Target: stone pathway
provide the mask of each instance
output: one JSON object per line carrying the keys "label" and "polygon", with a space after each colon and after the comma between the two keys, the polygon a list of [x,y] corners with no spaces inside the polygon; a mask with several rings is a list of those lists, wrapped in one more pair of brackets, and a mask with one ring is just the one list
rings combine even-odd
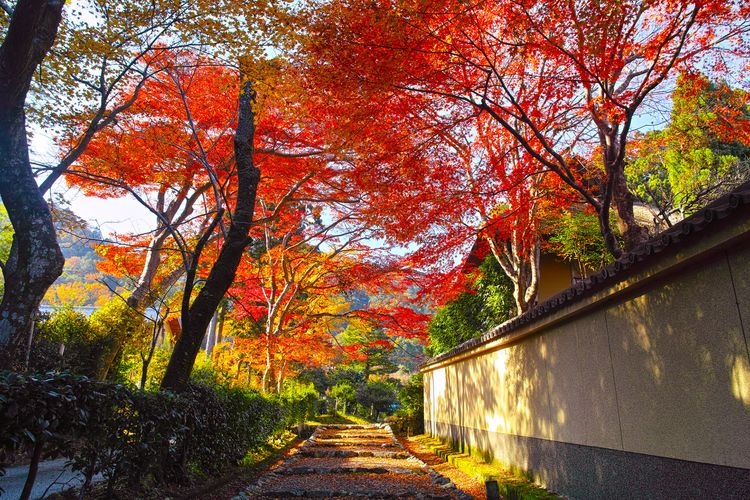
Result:
{"label": "stone pathway", "polygon": [[472,497],[458,490],[453,483],[407,452],[395,438],[387,425],[331,425],[318,427],[314,433],[299,449],[298,453],[291,456],[279,466],[260,477],[258,481],[238,494],[233,500],[250,499],[327,498],[339,499],[354,498],[386,499],[405,498],[428,499],[471,499]]}

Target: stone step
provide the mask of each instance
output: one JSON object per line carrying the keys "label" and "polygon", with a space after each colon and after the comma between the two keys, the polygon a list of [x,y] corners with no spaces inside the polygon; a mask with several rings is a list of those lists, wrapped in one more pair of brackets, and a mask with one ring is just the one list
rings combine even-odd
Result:
{"label": "stone step", "polygon": [[326,449],[326,447],[308,447],[307,449],[303,449],[299,452],[299,456],[319,458],[325,458],[340,457],[344,458],[353,457],[377,457],[397,459],[404,459],[409,458],[410,454],[405,451],[393,451],[388,449],[378,448],[367,449],[359,447],[354,449],[340,449],[336,448]]}
{"label": "stone step", "polygon": [[333,474],[387,474],[392,473],[406,475],[424,475],[428,473],[416,468],[387,466],[371,466],[341,465],[337,466],[318,467],[314,466],[292,466],[284,469],[283,474],[288,475],[304,475]]}
{"label": "stone step", "polygon": [[326,441],[316,440],[311,442],[310,440],[311,446],[320,447],[370,447],[393,448],[401,448],[398,444],[391,441],[375,442],[370,440],[360,441]]}
{"label": "stone step", "polygon": [[384,475],[363,473],[354,475],[321,474],[311,475],[279,475],[264,483],[247,489],[246,493],[251,498],[293,498],[297,497],[322,498],[348,497],[353,498],[423,498],[446,499],[457,498],[457,491],[451,482],[441,486],[433,483],[429,476],[425,475],[420,476],[393,474]]}
{"label": "stone step", "polygon": [[391,439],[391,436],[387,433],[363,433],[362,434],[356,433],[321,433],[316,435],[316,439],[326,439],[330,440],[337,439]]}
{"label": "stone step", "polygon": [[288,461],[278,469],[276,473],[285,475],[294,474],[387,474],[421,475],[426,474],[428,470],[424,463],[412,457],[407,458],[365,457],[358,456],[352,457],[299,457]]}

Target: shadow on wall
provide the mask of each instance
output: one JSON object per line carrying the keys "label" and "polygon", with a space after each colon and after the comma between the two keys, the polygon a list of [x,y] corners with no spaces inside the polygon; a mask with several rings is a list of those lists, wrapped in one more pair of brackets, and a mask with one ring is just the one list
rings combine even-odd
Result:
{"label": "shadow on wall", "polygon": [[464,452],[481,451],[488,460],[497,459],[529,471],[543,484],[570,484],[580,477],[604,479],[613,472],[597,461],[576,454],[578,449],[555,446],[559,442],[750,469],[750,351],[741,324],[750,324],[750,251],[742,250],[688,270],[650,288],[504,348],[433,371],[426,394],[432,400],[429,413],[434,433],[448,438]]}
{"label": "shadow on wall", "polygon": [[[678,278],[607,310],[607,326],[611,341],[612,365],[615,375],[624,450],[729,466],[750,468],[750,435],[747,431],[750,420],[750,375],[748,351],[741,314],[742,304],[750,298],[747,265],[736,267],[737,255],[686,272]],[[749,256],[745,255],[741,257],[746,263]]]}
{"label": "shadow on wall", "polygon": [[450,439],[460,451],[470,453],[481,453],[486,461],[499,460],[525,470],[531,469],[526,448],[508,443],[515,449],[506,450],[498,456],[488,433],[475,430],[486,430],[496,433],[530,436],[548,435],[554,426],[549,406],[549,392],[554,381],[547,377],[547,349],[542,337],[538,336],[502,350],[446,367],[433,373],[431,389],[436,413],[433,419],[439,423],[454,424],[437,433]]}

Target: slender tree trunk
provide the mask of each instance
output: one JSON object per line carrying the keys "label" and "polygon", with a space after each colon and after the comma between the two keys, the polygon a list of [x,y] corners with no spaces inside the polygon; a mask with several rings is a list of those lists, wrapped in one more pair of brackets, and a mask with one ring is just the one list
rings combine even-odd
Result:
{"label": "slender tree trunk", "polygon": [[151,340],[148,353],[144,356],[142,354],[142,368],[140,388],[142,391],[145,390],[145,384],[147,380],[149,366],[152,360],[159,337],[163,328],[163,320],[157,320],[154,324]]}
{"label": "slender tree trunk", "polygon": [[284,377],[284,373],[286,365],[286,361],[284,360],[283,360],[279,369],[277,376],[277,394],[281,394],[283,385]]}
{"label": "slender tree trunk", "polygon": [[241,61],[241,90],[239,98],[239,117],[234,143],[238,182],[237,200],[228,233],[224,240],[218,257],[214,263],[203,287],[189,308],[186,315],[183,310],[183,331],[176,343],[162,383],[162,388],[180,392],[186,388],[202,341],[211,318],[232,282],[244,251],[250,242],[249,233],[252,221],[258,185],[260,181],[260,171],[253,162],[254,118],[253,105],[255,101],[255,93],[251,82],[247,77],[247,61]]}
{"label": "slender tree trunk", "polygon": [[212,354],[214,348],[217,342],[217,327],[219,311],[218,308],[212,317],[209,325],[208,332],[208,337],[206,345],[206,357],[210,362]]}
{"label": "slender tree trunk", "polygon": [[[19,347],[27,337],[36,311],[47,289],[62,272],[64,260],[58,245],[50,211],[36,184],[29,161],[24,105],[34,72],[53,44],[61,18],[64,0],[20,0],[15,7],[5,39],[0,49],[0,196],[6,208],[15,233],[10,257],[3,267],[5,290],[0,307],[0,347]],[[0,367],[10,361],[0,361]]]}
{"label": "slender tree trunk", "polygon": [[272,369],[272,364],[270,342],[270,335],[267,337],[265,353],[266,361],[262,377],[261,384],[261,389],[263,393],[270,393],[270,381]]}
{"label": "slender tree trunk", "polygon": [[29,499],[37,476],[39,462],[40,462],[44,445],[44,439],[39,435],[35,443],[27,477],[20,498],[21,500],[25,500]]}
{"label": "slender tree trunk", "polygon": [[540,258],[541,247],[539,238],[535,235],[527,256],[514,247],[521,242],[498,242],[490,236],[485,237],[493,256],[513,284],[514,288],[513,293],[518,315],[522,314],[528,310],[536,304],[538,291]]}

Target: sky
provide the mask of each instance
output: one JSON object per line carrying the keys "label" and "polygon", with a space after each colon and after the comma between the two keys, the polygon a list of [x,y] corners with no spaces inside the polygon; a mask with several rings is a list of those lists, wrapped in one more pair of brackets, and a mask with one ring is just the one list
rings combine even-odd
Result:
{"label": "sky", "polygon": [[113,232],[124,233],[140,233],[148,231],[154,227],[154,216],[134,200],[129,198],[113,199],[102,199],[83,195],[80,191],[66,188],[57,188],[57,192],[64,192],[65,197],[74,213],[88,222],[93,227],[98,227],[104,236],[111,236]]}
{"label": "sky", "polygon": [[[63,197],[70,204],[70,208],[76,215],[85,220],[94,228],[99,228],[103,236],[107,237],[116,232],[121,233],[137,233],[149,231],[154,224],[153,220],[154,216],[145,208],[132,198],[106,199],[85,196],[80,190],[68,187],[62,178],[53,187],[50,194],[53,199],[58,195]],[[32,137],[30,145],[30,154],[32,162],[47,164],[54,164],[57,150],[53,140],[41,130],[37,128],[32,130]],[[43,177],[37,180],[42,182]]]}

